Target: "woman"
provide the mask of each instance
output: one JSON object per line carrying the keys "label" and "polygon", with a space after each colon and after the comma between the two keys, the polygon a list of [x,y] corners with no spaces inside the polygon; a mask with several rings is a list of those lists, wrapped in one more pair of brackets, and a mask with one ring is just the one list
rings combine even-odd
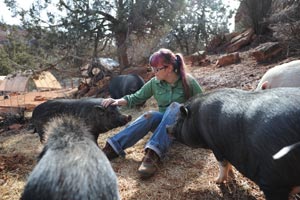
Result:
{"label": "woman", "polygon": [[140,90],[133,94],[124,96],[120,99],[114,99],[110,98],[103,100],[102,105],[106,107],[112,105],[122,106],[126,105],[130,107],[145,101],[153,96],[157,102],[159,111],[150,111],[139,117],[123,130],[114,136],[108,139],[103,150],[104,152],[110,160],[118,157],[119,156],[125,156],[125,149],[132,146],[145,136],[150,131],[154,132],[152,136],[145,146],[145,155],[138,171],[142,178],[147,178],[152,176],[157,170],[157,166],[166,153],[172,141],[168,136],[166,132],[166,126],[175,123],[176,114],[179,110],[180,103],[184,103],[187,99],[196,94],[202,92],[201,88],[197,81],[191,76],[186,74],[185,69],[185,64],[181,54],[174,54],[170,49],[160,49],[160,50],[152,54],[149,60],[151,68],[156,75],[146,83]]}

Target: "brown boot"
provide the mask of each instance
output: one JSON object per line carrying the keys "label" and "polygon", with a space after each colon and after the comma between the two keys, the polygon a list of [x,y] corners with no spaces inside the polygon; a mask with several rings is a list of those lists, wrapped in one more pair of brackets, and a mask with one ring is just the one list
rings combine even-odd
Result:
{"label": "brown boot", "polygon": [[108,142],[106,142],[106,144],[104,148],[102,150],[106,155],[109,160],[112,160],[120,156],[114,151],[114,150]]}
{"label": "brown boot", "polygon": [[140,173],[141,178],[148,178],[155,174],[156,170],[157,172],[159,161],[160,163],[160,159],[159,157],[154,151],[150,149],[146,149],[146,153],[143,159],[142,163],[139,168],[138,171],[139,175]]}

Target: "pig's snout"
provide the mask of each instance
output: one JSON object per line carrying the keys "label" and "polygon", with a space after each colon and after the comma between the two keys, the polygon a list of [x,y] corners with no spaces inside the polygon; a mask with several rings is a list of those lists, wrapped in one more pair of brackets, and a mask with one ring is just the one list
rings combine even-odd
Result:
{"label": "pig's snout", "polygon": [[126,118],[127,122],[130,122],[132,120],[132,116],[131,115],[127,115]]}

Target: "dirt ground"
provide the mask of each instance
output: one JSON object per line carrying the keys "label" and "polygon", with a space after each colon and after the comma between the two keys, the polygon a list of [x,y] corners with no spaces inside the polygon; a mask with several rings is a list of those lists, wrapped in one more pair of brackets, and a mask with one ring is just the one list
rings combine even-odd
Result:
{"label": "dirt ground", "polygon": [[[170,200],[174,199],[183,200],[216,200],[220,199],[229,200],[264,200],[264,196],[257,186],[234,169],[234,176],[230,182],[218,185],[214,181],[218,174],[218,166],[215,158],[210,150],[198,149],[193,149],[178,143],[174,143],[163,161],[157,174],[148,180],[141,180],[137,174],[137,170],[141,162],[143,155],[143,147],[150,135],[149,135],[130,148],[126,149],[126,158],[118,158],[110,162],[118,178],[119,188],[122,199],[127,200],[147,199],[152,200]],[[32,134],[32,131],[27,131],[26,124],[19,130],[11,130],[0,133],[0,200],[6,200],[19,199],[23,189],[26,179],[36,163],[36,158],[42,147],[36,134]],[[251,90],[255,88],[259,80],[266,70],[279,63],[258,64],[250,58],[248,52],[240,53],[241,59],[240,63],[217,68],[213,63],[205,67],[194,66],[190,67],[190,71],[197,79],[205,91],[208,91],[216,88],[229,87],[239,88],[247,90]],[[122,112],[132,115],[134,119],[146,111],[156,109],[154,100],[150,99],[142,109],[130,109],[122,108]],[[98,141],[100,147],[103,147],[107,138],[115,134],[125,127],[120,127],[100,135]],[[290,58],[280,62],[286,62],[296,58]],[[212,56],[210,60],[215,61],[216,56]],[[290,199],[297,199],[297,197],[293,197]]]}

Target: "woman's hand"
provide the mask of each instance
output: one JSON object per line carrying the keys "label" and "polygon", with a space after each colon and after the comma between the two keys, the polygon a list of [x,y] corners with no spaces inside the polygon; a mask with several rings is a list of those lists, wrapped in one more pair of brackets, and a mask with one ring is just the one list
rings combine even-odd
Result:
{"label": "woman's hand", "polygon": [[109,105],[118,106],[118,100],[111,98],[105,98],[107,99],[103,99],[102,104],[103,105],[101,106],[108,107]]}
{"label": "woman's hand", "polygon": [[121,98],[120,99],[106,98],[108,99],[103,99],[103,100],[101,105],[105,107],[108,107],[109,105],[116,106],[122,106],[127,105],[127,101],[125,99]]}

